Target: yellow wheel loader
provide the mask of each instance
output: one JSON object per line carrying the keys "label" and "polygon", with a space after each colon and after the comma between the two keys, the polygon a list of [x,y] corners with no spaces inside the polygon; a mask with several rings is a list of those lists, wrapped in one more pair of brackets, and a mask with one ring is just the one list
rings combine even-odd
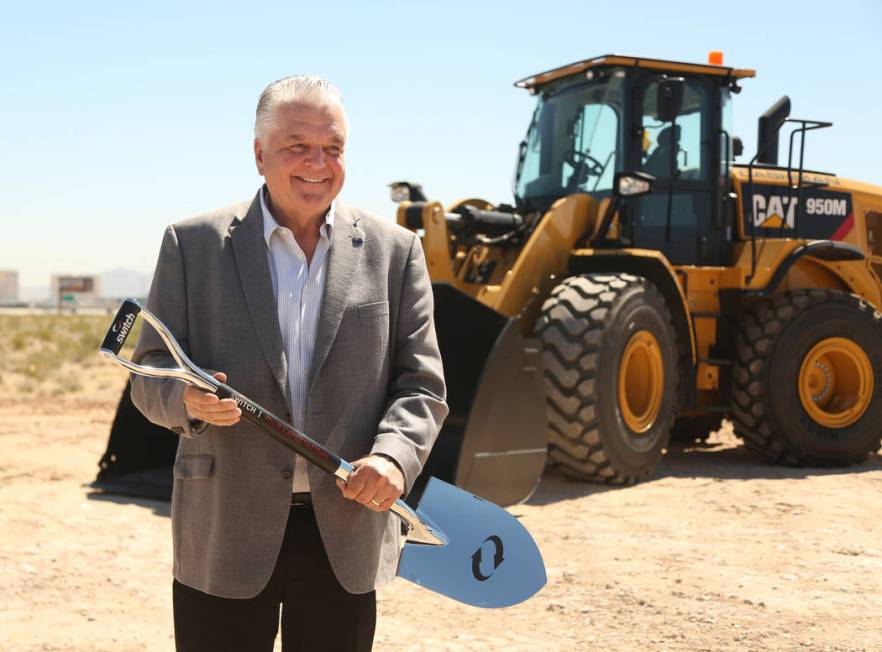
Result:
{"label": "yellow wheel loader", "polygon": [[[430,472],[504,505],[526,498],[536,485],[548,458],[572,476],[605,483],[632,483],[652,474],[672,436],[702,437],[730,416],[747,446],[774,461],[794,465],[836,465],[857,462],[880,448],[882,421],[882,188],[803,167],[807,133],[831,124],[791,118],[786,96],[759,119],[758,153],[747,163],[734,163],[743,148],[731,129],[731,98],[755,71],[724,67],[720,58],[704,65],[607,54],[544,72],[515,83],[537,97],[537,105],[518,156],[513,205],[497,205],[472,197],[447,206],[428,200],[419,184],[392,183],[398,222],[420,234],[434,286],[436,323],[450,394],[451,412],[428,464]],[[786,163],[778,164],[779,136],[789,133]]]}

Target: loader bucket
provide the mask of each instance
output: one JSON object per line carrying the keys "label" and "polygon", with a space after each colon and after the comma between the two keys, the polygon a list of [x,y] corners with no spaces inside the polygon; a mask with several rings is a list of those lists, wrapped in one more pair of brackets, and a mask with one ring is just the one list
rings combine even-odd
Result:
{"label": "loader bucket", "polygon": [[[447,284],[433,284],[435,307],[435,323],[445,374],[450,412],[439,435],[421,478],[435,476],[500,505],[508,505],[523,501],[531,495],[538,482],[545,464],[546,452],[545,402],[540,352],[537,341],[522,335],[519,318],[509,318],[494,311],[470,296]],[[422,486],[419,482],[408,502],[418,499]]]}
{"label": "loader bucket", "polygon": [[178,443],[178,436],[169,430],[153,424],[144,417],[131,401],[131,384],[127,383],[119,403],[111,429],[106,451],[99,462],[99,471],[96,479],[90,486],[105,493],[170,500],[172,488],[172,468]]}

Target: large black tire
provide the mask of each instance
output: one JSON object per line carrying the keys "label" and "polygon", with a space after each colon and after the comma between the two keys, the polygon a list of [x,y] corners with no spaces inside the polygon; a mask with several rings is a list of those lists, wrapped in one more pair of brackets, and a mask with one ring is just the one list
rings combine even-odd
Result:
{"label": "large black tire", "polygon": [[[744,439],[747,446],[773,461],[794,466],[836,466],[857,462],[879,449],[882,436],[882,315],[856,296],[833,290],[802,290],[780,294],[756,304],[745,313],[738,339],[731,408],[736,434]],[[836,340],[865,354],[864,387],[871,387],[863,401],[853,400],[852,405],[861,404],[866,407],[857,419],[841,427],[833,427],[824,414],[812,416],[806,408],[805,399],[800,397],[800,380],[807,378],[803,364],[820,345]],[[831,377],[828,365],[818,364],[824,383],[816,397],[838,391],[835,374]],[[860,396],[859,392],[844,392],[839,414],[847,414],[848,396]],[[834,417],[836,408],[825,408]]]}
{"label": "large black tire", "polygon": [[[591,481],[613,484],[633,483],[651,474],[659,462],[667,444],[676,404],[677,364],[677,344],[671,317],[663,297],[653,284],[644,278],[627,274],[588,274],[568,278],[555,288],[543,305],[536,329],[543,346],[549,431],[549,458],[567,474]],[[662,366],[653,403],[658,408],[645,411],[647,415],[655,415],[642,432],[636,432],[626,422],[619,401],[619,380],[622,357],[632,340],[647,332],[654,337]]]}
{"label": "large black tire", "polygon": [[703,414],[701,415],[691,415],[678,417],[675,421],[671,430],[670,440],[680,442],[692,442],[696,440],[706,440],[710,435],[718,430],[722,427],[723,416],[719,414]]}

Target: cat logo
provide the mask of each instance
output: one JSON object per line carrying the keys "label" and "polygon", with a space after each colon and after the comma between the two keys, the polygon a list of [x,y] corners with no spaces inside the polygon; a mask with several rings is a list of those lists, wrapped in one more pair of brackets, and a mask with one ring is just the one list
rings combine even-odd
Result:
{"label": "cat logo", "polygon": [[753,194],[753,206],[754,224],[761,228],[794,228],[796,211],[798,201],[797,197],[789,197],[772,194],[767,197],[761,194]]}
{"label": "cat logo", "polygon": [[827,239],[840,240],[846,238],[854,226],[853,204],[850,194],[823,188],[808,187],[789,190],[786,186],[758,184],[753,186],[751,199],[743,202],[745,234],[752,229],[759,229],[763,237],[794,237],[799,230],[799,236],[808,239]]}

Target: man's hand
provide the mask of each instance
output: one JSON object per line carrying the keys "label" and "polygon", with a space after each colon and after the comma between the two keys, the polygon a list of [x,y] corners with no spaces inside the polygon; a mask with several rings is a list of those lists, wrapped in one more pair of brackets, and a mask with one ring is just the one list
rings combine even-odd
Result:
{"label": "man's hand", "polygon": [[[241,416],[241,410],[233,399],[229,398],[221,400],[217,395],[198,389],[188,384],[184,389],[183,398],[188,414],[191,418],[203,421],[216,426],[231,426],[238,422]],[[225,373],[219,372],[213,374],[214,378],[225,384],[227,377]]]}
{"label": "man's hand", "polygon": [[387,511],[402,494],[404,489],[404,478],[402,473],[396,465],[387,458],[377,455],[371,455],[352,462],[354,470],[350,475],[347,484],[338,479],[337,484],[344,497],[357,501],[371,510],[379,512]]}

